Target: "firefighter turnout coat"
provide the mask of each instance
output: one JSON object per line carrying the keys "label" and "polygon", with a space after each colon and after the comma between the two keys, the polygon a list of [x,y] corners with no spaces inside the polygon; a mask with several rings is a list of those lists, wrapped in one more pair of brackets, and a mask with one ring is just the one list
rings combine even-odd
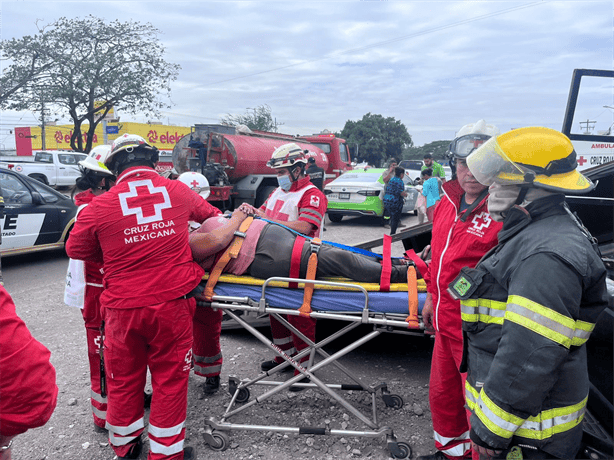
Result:
{"label": "firefighter turnout coat", "polygon": [[606,269],[593,247],[587,233],[567,210],[563,195],[558,194],[534,201],[524,208],[516,206],[509,211],[499,236],[499,245],[484,258],[475,269],[463,269],[449,287],[461,300],[463,326],[466,336],[468,374],[466,384],[466,400],[471,413],[471,439],[480,445],[504,450],[517,445],[536,448],[558,458],[574,458],[580,446],[583,419],[589,388],[585,345],[598,316],[607,304]]}
{"label": "firefighter turnout coat", "polygon": [[433,352],[429,388],[429,401],[431,409],[434,433],[435,447],[451,459],[468,457],[471,453],[470,448],[469,429],[464,394],[464,375],[458,371],[462,358],[462,332],[460,306],[458,300],[453,299],[447,290],[448,285],[464,266],[474,267],[483,256],[497,244],[497,235],[503,224],[493,220],[487,210],[487,196],[483,197],[474,203],[473,208],[460,212],[462,198],[464,191],[457,180],[443,183],[444,196],[435,207],[431,245],[431,261],[424,277],[427,283],[428,292],[432,295],[434,326],[437,332]]}

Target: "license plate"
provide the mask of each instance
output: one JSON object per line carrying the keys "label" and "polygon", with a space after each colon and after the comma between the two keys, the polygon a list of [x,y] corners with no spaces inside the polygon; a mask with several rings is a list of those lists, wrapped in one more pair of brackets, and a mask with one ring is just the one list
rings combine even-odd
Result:
{"label": "license plate", "polygon": [[340,194],[339,192],[339,199],[350,199],[350,193],[345,193],[341,192]]}
{"label": "license plate", "polygon": [[327,195],[326,196],[329,201],[334,201],[340,198],[338,193],[331,193]]}

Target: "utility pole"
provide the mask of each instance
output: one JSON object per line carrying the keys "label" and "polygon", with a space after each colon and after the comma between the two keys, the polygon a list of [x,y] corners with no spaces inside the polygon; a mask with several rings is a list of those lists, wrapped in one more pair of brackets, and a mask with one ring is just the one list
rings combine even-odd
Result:
{"label": "utility pole", "polygon": [[45,132],[46,128],[45,123],[45,109],[43,93],[41,91],[41,148],[42,150],[46,150],[46,141]]}
{"label": "utility pole", "polygon": [[594,123],[595,125],[596,121],[591,121],[587,119],[587,121],[578,123],[581,125],[581,128],[584,124],[585,126],[583,134],[591,134],[593,129],[594,129]]}

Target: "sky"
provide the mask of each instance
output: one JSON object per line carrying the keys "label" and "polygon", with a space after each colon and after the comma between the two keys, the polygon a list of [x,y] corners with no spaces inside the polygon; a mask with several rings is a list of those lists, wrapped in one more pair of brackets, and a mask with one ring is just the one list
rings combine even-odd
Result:
{"label": "sky", "polygon": [[[522,126],[539,125],[561,130],[573,70],[577,68],[613,69],[613,1],[539,1],[517,2],[495,1],[233,1],[153,2],[131,1],[0,1],[0,36],[2,40],[37,34],[36,23],[47,24],[61,17],[84,17],[90,14],[104,19],[149,23],[160,31],[159,39],[166,49],[165,61],[182,65],[177,80],[172,83],[171,109],[165,109],[160,117],[164,124],[188,126],[198,123],[217,123],[227,114],[244,114],[251,108],[268,104],[282,132],[290,134],[313,134],[324,130],[341,131],[348,120],[357,121],[369,112],[402,121],[417,147],[436,140],[452,139],[461,126],[483,119],[498,126],[502,132]],[[37,113],[4,111],[0,116],[0,148],[14,148],[13,127],[39,125]],[[597,129],[607,128],[614,120],[614,98],[611,85],[586,112],[587,119],[600,120]],[[121,121],[146,122],[144,117],[127,115]],[[55,113],[61,120],[70,121],[66,114]]]}

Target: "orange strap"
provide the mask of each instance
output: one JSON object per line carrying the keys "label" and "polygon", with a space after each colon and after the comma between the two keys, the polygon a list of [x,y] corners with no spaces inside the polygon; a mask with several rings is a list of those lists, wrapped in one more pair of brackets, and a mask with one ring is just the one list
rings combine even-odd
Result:
{"label": "orange strap", "polygon": [[420,327],[418,317],[418,307],[419,303],[418,298],[417,276],[416,272],[415,267],[409,265],[407,273],[408,301],[408,305],[409,315],[405,320],[408,324],[408,329],[417,329]]}
{"label": "orange strap", "polygon": [[[309,317],[312,310],[311,308],[311,304],[314,288],[314,283],[305,283],[303,305],[299,308],[300,316]],[[306,280],[315,280],[317,269],[317,251],[313,251],[309,258],[306,275]],[[321,246],[321,240],[315,237],[311,240],[312,247],[314,245]]]}
{"label": "orange strap", "polygon": [[246,233],[253,220],[253,216],[249,216],[242,222],[231,243],[227,248],[223,255],[219,259],[211,272],[207,281],[203,295],[205,301],[211,301],[213,295],[215,295],[213,290],[225,267],[231,259],[237,258],[246,235]]}

